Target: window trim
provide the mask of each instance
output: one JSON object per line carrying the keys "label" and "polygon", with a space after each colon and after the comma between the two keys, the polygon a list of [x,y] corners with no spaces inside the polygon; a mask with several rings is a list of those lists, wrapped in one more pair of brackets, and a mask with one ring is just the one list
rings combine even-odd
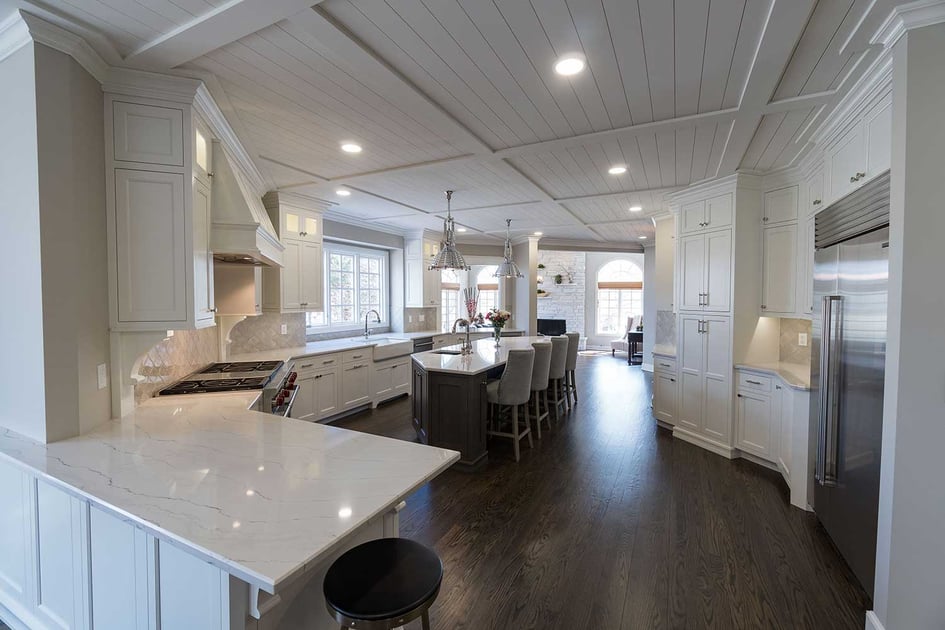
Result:
{"label": "window trim", "polygon": [[[382,322],[374,325],[383,326],[390,326],[391,319],[390,310],[390,251],[381,247],[363,246],[325,239],[323,243],[322,262],[323,286],[323,312],[327,322],[330,317],[330,254],[334,252],[357,256],[355,263],[356,271],[361,256],[368,256],[381,259],[381,269],[380,273],[381,283],[380,293],[381,303],[380,313]],[[321,325],[309,326],[306,320],[306,335],[360,330],[364,322],[337,324],[326,323]],[[359,285],[354,288],[356,305],[359,301]],[[355,272],[355,281],[359,283],[359,270]]]}

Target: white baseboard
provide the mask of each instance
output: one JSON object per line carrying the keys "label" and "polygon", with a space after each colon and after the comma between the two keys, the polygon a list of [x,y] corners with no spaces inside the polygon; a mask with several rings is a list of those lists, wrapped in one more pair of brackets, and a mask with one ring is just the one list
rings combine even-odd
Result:
{"label": "white baseboard", "polygon": [[673,435],[674,437],[703,448],[724,457],[728,459],[733,459],[735,455],[735,449],[690,432],[676,424],[673,429]]}
{"label": "white baseboard", "polygon": [[652,372],[654,371],[654,367],[652,363],[643,363],[641,366],[642,371],[647,372]]}
{"label": "white baseboard", "polygon": [[865,630],[885,630],[884,626],[877,616],[873,610],[869,610],[866,615],[865,624]]}

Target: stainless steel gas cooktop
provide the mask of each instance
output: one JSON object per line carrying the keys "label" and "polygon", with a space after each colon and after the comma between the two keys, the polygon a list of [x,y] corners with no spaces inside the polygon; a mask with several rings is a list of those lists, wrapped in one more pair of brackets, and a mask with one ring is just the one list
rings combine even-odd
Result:
{"label": "stainless steel gas cooktop", "polygon": [[283,365],[283,361],[265,361],[263,362],[233,362],[212,364],[188,376],[171,386],[160,391],[160,395],[172,395],[251,390],[263,389],[268,384]]}

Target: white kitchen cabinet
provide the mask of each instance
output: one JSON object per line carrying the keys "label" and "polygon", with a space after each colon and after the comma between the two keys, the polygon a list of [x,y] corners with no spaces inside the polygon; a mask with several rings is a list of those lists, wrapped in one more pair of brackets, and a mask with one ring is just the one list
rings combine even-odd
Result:
{"label": "white kitchen cabinet", "polygon": [[266,267],[262,271],[263,289],[263,311],[284,313],[319,312],[324,311],[324,266],[321,212],[313,207],[302,207],[308,201],[287,193],[272,192],[263,197],[264,204],[273,224],[279,226],[279,236],[284,247],[282,268]]}
{"label": "white kitchen cabinet", "polygon": [[31,539],[31,521],[29,477],[18,468],[4,461],[0,461],[0,503],[3,507],[0,511],[0,588],[0,603],[18,613],[30,607],[30,585],[32,572]]}
{"label": "white kitchen cabinet", "polygon": [[891,157],[891,100],[887,97],[874,104],[863,113],[836,139],[825,150],[829,202],[839,199],[889,168]]}
{"label": "white kitchen cabinet", "polygon": [[158,546],[158,565],[160,625],[161,629],[180,628],[199,628],[209,630],[222,630],[230,628],[229,603],[229,575],[222,570],[165,541],[159,541]]}
{"label": "white kitchen cabinet", "polygon": [[762,245],[763,257],[761,314],[768,316],[794,316],[796,307],[798,270],[797,265],[798,246],[797,241],[797,224],[796,222],[772,227],[765,227],[762,231]]}
{"label": "white kitchen cabinet", "polygon": [[749,389],[739,389],[737,396],[737,447],[741,450],[748,452],[768,460],[773,459],[772,445],[774,432],[779,432],[779,428],[774,421],[774,403],[770,394],[757,392]]}
{"label": "white kitchen cabinet", "polygon": [[762,222],[766,227],[796,221],[798,213],[798,186],[794,185],[766,192],[763,200],[764,204]]}
{"label": "white kitchen cabinet", "polygon": [[866,177],[865,166],[862,159],[864,151],[861,125],[857,124],[826,150],[826,159],[827,181],[829,192],[829,197],[831,201],[841,198],[857,187],[860,180]]}
{"label": "white kitchen cabinet", "polygon": [[804,217],[812,215],[821,209],[825,207],[824,173],[822,168],[817,168],[814,172],[809,175],[805,181],[806,190],[805,209],[802,215]]}
{"label": "white kitchen cabinet", "polygon": [[299,358],[296,364],[297,377],[296,384],[299,389],[290,414],[292,418],[309,421],[323,420],[342,411],[340,402],[341,390],[341,377],[342,353]]}
{"label": "white kitchen cabinet", "polygon": [[93,626],[96,630],[123,629],[148,630],[149,621],[155,614],[155,586],[153,576],[155,568],[154,543],[144,531],[133,524],[93,505],[90,509],[91,574]]}
{"label": "white kitchen cabinet", "polygon": [[703,201],[697,201],[682,205],[680,209],[680,234],[688,234],[702,232],[731,226],[733,222],[734,212],[732,195],[727,193],[722,195],[715,196]]}
{"label": "white kitchen cabinet", "polygon": [[184,167],[184,109],[152,105],[140,102],[129,102],[114,100],[111,104],[112,112],[111,121],[106,121],[112,126],[113,150],[114,161]]}
{"label": "white kitchen cabinet", "polygon": [[[772,410],[776,418],[773,426],[778,430],[777,449],[777,464],[784,478],[791,486],[791,470],[793,466],[793,442],[794,438],[793,431],[793,426],[795,422],[795,414],[794,403],[796,395],[788,389],[786,385],[776,384],[775,389],[777,395],[776,408]],[[808,415],[808,409],[804,408],[798,416],[802,422],[806,422]],[[805,401],[809,398],[807,394],[797,397]]]}
{"label": "white kitchen cabinet", "polygon": [[804,314],[812,315],[814,310],[813,278],[815,259],[815,216],[811,215],[805,222],[803,226],[804,231],[803,237],[800,241],[800,254],[802,262],[800,276],[798,280],[799,286],[800,306],[799,311]]}
{"label": "white kitchen cabinet", "polygon": [[254,316],[262,313],[262,268],[255,265],[215,262],[214,267],[214,287],[216,315],[243,315]]}
{"label": "white kitchen cabinet", "polygon": [[301,420],[310,421],[315,421],[317,414],[316,389],[316,377],[315,373],[306,373],[304,374],[300,371],[295,383],[298,390],[293,403],[290,413],[290,417]]}
{"label": "white kitchen cabinet", "polygon": [[338,413],[342,410],[340,402],[341,382],[341,367],[319,371],[315,376],[315,406],[317,419],[322,420]]}
{"label": "white kitchen cabinet", "polygon": [[676,361],[658,355],[654,355],[653,390],[653,409],[654,417],[664,426],[671,427],[675,422],[677,399]]}
{"label": "white kitchen cabinet", "polygon": [[192,152],[193,156],[193,171],[194,177],[208,188],[211,188],[212,169],[213,159],[213,141],[209,130],[200,119],[194,118],[194,128]]}
{"label": "white kitchen cabinet", "polygon": [[372,397],[370,376],[371,376],[370,362],[365,361],[344,365],[341,373],[342,409],[347,410],[371,402]]}
{"label": "white kitchen cabinet", "polygon": [[713,315],[681,314],[679,318],[678,343],[678,372],[680,381],[678,413],[674,433],[724,452],[731,447],[731,323],[728,317]]}
{"label": "white kitchen cabinet", "polygon": [[685,236],[680,241],[680,310],[689,310],[719,312],[727,312],[731,310],[732,255],[732,230],[722,230],[714,232]]}
{"label": "white kitchen cabinet", "polygon": [[211,205],[209,181],[208,133],[189,103],[170,108],[167,102],[106,94],[107,210],[108,214],[110,326],[113,331],[145,331],[201,328],[214,325],[214,299],[212,251],[210,245]]}
{"label": "white kitchen cabinet", "polygon": [[405,246],[404,271],[405,275],[405,307],[439,307],[441,302],[441,272],[437,270],[429,270],[428,268],[439,249],[439,245],[435,240],[424,238],[406,239]]}
{"label": "white kitchen cabinet", "polygon": [[373,403],[375,407],[379,403],[401,395],[410,393],[411,386],[410,357],[406,356],[373,363],[372,385],[373,391]]}

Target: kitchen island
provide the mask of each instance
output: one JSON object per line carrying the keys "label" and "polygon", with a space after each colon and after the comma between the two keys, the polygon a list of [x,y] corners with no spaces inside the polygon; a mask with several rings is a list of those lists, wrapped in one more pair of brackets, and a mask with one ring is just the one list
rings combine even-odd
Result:
{"label": "kitchen island", "polygon": [[461,455],[455,466],[458,470],[473,471],[483,468],[488,460],[486,433],[486,384],[490,378],[499,378],[510,350],[529,348],[535,343],[550,343],[548,337],[503,337],[500,346],[496,347],[493,338],[472,342],[472,353],[467,355],[456,354],[460,346],[412,354],[412,422],[419,439],[426,444],[459,451]]}
{"label": "kitchen island", "polygon": [[19,620],[25,627],[128,628],[334,628],[321,596],[321,579],[330,562],[347,548],[373,538],[398,535],[397,513],[405,497],[459,459],[455,452],[247,410],[259,392],[160,397],[148,401],[123,419],[112,421],[83,436],[43,445],[8,430],[0,430],[0,538],[4,548],[0,566],[0,617]]}

